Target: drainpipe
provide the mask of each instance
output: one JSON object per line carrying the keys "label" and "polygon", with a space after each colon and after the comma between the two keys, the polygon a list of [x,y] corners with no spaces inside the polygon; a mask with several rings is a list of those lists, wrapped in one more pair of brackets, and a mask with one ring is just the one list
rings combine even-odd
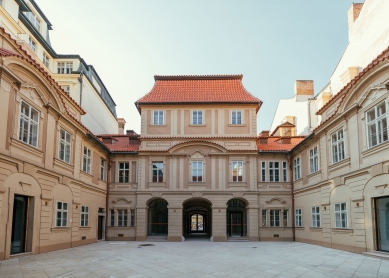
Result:
{"label": "drainpipe", "polygon": [[83,79],[83,74],[81,71],[80,76],[78,79],[78,80],[80,83],[80,102],[79,104],[81,107],[82,103],[82,95]]}
{"label": "drainpipe", "polygon": [[112,155],[110,154],[108,163],[107,172],[107,182],[106,199],[106,213],[105,230],[105,239],[107,242],[108,234],[108,230],[109,212],[109,195],[110,179],[110,175],[111,171],[110,171],[112,163]]}
{"label": "drainpipe", "polygon": [[295,240],[295,206],[294,189],[293,172],[293,167],[290,154],[288,154],[287,157],[288,162],[290,170],[289,173],[291,183],[292,197],[292,213],[291,211],[292,219],[292,236],[294,242]]}

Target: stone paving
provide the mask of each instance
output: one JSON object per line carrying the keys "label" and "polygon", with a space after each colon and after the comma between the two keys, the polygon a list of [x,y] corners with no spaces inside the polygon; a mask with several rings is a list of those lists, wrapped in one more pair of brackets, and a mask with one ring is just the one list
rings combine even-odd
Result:
{"label": "stone paving", "polygon": [[[326,277],[389,277],[389,261],[369,257],[359,254],[326,248],[319,246],[294,242],[234,242],[216,243],[204,241],[189,241],[180,243],[160,242],[99,242],[94,244],[42,254],[28,256],[2,261],[0,265],[0,277],[30,277],[156,277],[160,278],[167,277],[291,277],[317,278]],[[154,246],[139,246],[142,244],[151,244]]]}

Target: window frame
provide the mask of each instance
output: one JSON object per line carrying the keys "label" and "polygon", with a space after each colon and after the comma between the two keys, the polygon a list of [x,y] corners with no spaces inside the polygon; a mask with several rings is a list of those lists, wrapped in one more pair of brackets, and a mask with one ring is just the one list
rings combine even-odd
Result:
{"label": "window frame", "polygon": [[135,227],[136,225],[136,210],[134,209],[130,209],[130,225],[131,227]]}
{"label": "window frame", "polygon": [[289,217],[289,211],[288,209],[284,209],[283,212],[283,219],[282,219],[284,227],[288,227]]}
{"label": "window frame", "polygon": [[[335,228],[342,229],[348,229],[349,225],[348,220],[349,220],[348,215],[348,206],[347,202],[337,202],[339,203],[334,203],[334,206]],[[337,218],[337,213],[338,215],[339,213],[341,226],[339,228]],[[345,209],[343,211],[341,208],[343,203],[345,205]],[[337,205],[339,205],[339,210],[336,209]],[[342,219],[342,216],[345,215],[345,219]],[[343,223],[345,223],[345,226],[343,226]]]}
{"label": "window frame", "polygon": [[[84,173],[91,174],[92,155],[92,153],[91,149],[90,149],[84,145],[83,147],[82,160],[82,170]],[[86,149],[87,153],[85,155],[85,151]],[[87,168],[84,168],[85,167]]]}
{"label": "window frame", "polygon": [[[202,110],[192,110],[191,117],[192,115],[191,120],[191,124],[194,125],[204,125],[204,111]],[[201,114],[201,118],[199,118],[199,114]],[[196,112],[196,117],[195,115]]]}
{"label": "window frame", "polygon": [[[271,209],[270,212],[270,227],[280,227],[281,221],[280,222],[281,210],[279,209]],[[278,220],[277,217],[277,212],[278,214]]]}
{"label": "window frame", "polygon": [[[191,171],[192,177],[191,182],[204,182],[204,162],[202,161],[194,160],[196,161],[191,161]],[[197,167],[195,169],[194,165],[201,165],[201,168]],[[197,172],[197,176],[194,176],[193,174],[195,170]],[[199,174],[198,176],[200,170],[201,172],[201,176]],[[195,177],[197,177],[196,180],[195,179],[194,181]],[[202,177],[200,179],[199,181],[199,177]]]}
{"label": "window frame", "polygon": [[[154,125],[164,125],[165,123],[165,111],[163,110],[153,110],[152,123]],[[156,113],[158,114],[156,119]],[[162,122],[159,121],[162,119]]]}
{"label": "window frame", "polygon": [[[230,124],[233,125],[242,125],[243,123],[243,115],[242,110],[231,110],[230,117]],[[240,115],[240,122],[238,122],[239,117],[238,116],[238,112]],[[234,112],[235,114],[235,120],[234,118]],[[234,122],[235,121],[235,124]]]}
{"label": "window frame", "polygon": [[[71,162],[72,141],[72,134],[68,132],[68,131],[61,127],[59,132],[58,149],[58,158],[62,161],[68,164],[72,163]],[[61,157],[61,148],[63,144],[64,153],[63,151],[63,157]],[[68,162],[66,159],[66,149],[68,149]],[[61,133],[64,132],[65,138],[65,139],[62,138]],[[69,136],[69,141],[67,141],[67,139]]]}
{"label": "window frame", "polygon": [[293,161],[293,175],[294,181],[300,180],[301,178],[301,157],[299,156],[300,157],[296,157]]}
{"label": "window frame", "polygon": [[32,49],[35,54],[37,50],[37,42],[29,36],[28,44],[31,49]]}
{"label": "window frame", "polygon": [[[62,228],[68,227],[67,226],[67,220],[69,212],[69,206],[67,202],[60,201],[56,201],[55,226],[55,227]],[[61,203],[61,208],[58,207],[58,204]],[[66,209],[64,209],[64,204],[66,204]],[[58,213],[60,213],[60,218],[58,218]],[[60,225],[58,225],[58,220],[60,221]],[[66,217],[64,217],[64,215],[65,213]]]}
{"label": "window frame", "polygon": [[117,226],[120,227],[126,227],[128,222],[127,216],[128,214],[128,210],[126,209],[118,209],[117,211],[118,215]]}
{"label": "window frame", "polygon": [[[334,164],[344,160],[346,156],[345,155],[345,132],[343,127],[334,132],[330,135],[331,153],[331,158],[332,164]],[[336,154],[336,162],[334,159],[334,148],[335,146],[337,151]],[[340,130],[343,138],[339,138]],[[336,135],[336,141],[333,141],[334,135]],[[340,145],[341,147],[342,148],[340,152]]]}
{"label": "window frame", "polygon": [[[130,162],[122,161],[120,162],[119,160],[118,165],[118,183],[129,183],[130,179]],[[126,168],[121,168],[121,166],[126,166],[126,163],[128,167]],[[123,175],[120,174],[124,173],[123,174]]]}
{"label": "window frame", "polygon": [[298,227],[302,227],[302,209],[300,208],[296,208],[295,211],[295,226]]}
{"label": "window frame", "polygon": [[115,225],[115,211],[114,209],[110,209],[110,217],[109,221],[110,227],[114,227]]}
{"label": "window frame", "polygon": [[[18,130],[18,140],[19,140],[33,147],[38,148],[39,136],[40,130],[40,111],[31,105],[27,102],[23,100],[21,100],[19,108]],[[28,125],[27,132],[27,138],[25,142],[21,136],[21,120],[23,116],[23,120],[27,122],[27,127]],[[35,124],[36,126],[36,145],[29,143],[31,141],[30,134],[31,128],[31,124]],[[22,107],[24,103],[29,109],[29,114],[27,117],[22,111]],[[33,111],[34,109],[36,113],[37,111],[37,121],[31,118],[32,109]]]}
{"label": "window frame", "polygon": [[263,161],[261,163],[261,182],[266,182],[266,163],[267,162]]}
{"label": "window frame", "polygon": [[286,161],[282,161],[282,172],[283,182],[288,182],[288,176],[287,163]]}
{"label": "window frame", "polygon": [[[366,132],[368,150],[389,141],[389,135],[388,137],[389,129],[389,122],[388,105],[386,101],[384,100],[375,105],[365,112],[366,124]],[[371,126],[374,125],[376,130],[376,144],[374,145],[371,144],[372,141],[369,127]],[[382,105],[383,105],[385,109],[385,113],[384,113],[377,117],[379,109],[378,111],[378,107]],[[374,111],[374,119],[368,122],[369,118],[369,114],[373,109]],[[386,121],[386,140],[383,139],[385,139],[383,134],[385,133],[385,128],[382,123],[385,119]],[[379,136],[379,125],[381,122],[381,136]]]}
{"label": "window frame", "polygon": [[[320,170],[319,159],[319,149],[317,144],[316,146],[315,146],[308,151],[309,159],[310,174],[312,174],[317,172]],[[315,154],[315,150],[316,148],[316,152]]]}
{"label": "window frame", "polygon": [[[64,61],[62,62],[58,61],[57,64],[57,74],[71,74],[73,70],[73,61]],[[63,69],[63,72],[61,72],[61,69]],[[61,66],[60,68],[60,65],[63,65],[63,67]]]}
{"label": "window frame", "polygon": [[106,160],[102,158],[100,158],[100,180],[105,181],[105,164]]}
{"label": "window frame", "polygon": [[50,58],[46,53],[47,52],[43,52],[42,59],[43,64],[48,68],[50,67],[50,63],[51,59]]}
{"label": "window frame", "polygon": [[89,207],[87,206],[81,206],[80,215],[80,227],[89,227]]}
{"label": "window frame", "polygon": [[[151,163],[152,167],[151,171],[152,177],[152,182],[159,183],[165,182],[164,181],[164,162],[162,161],[154,161]],[[157,171],[157,175],[155,177],[154,172],[155,171]],[[162,172],[162,176],[159,175],[160,171]],[[158,168],[158,165],[160,165],[163,167]],[[154,165],[156,165],[155,169],[154,166]],[[156,179],[153,178],[156,177]]]}
{"label": "window frame", "polygon": [[[280,162],[278,161],[269,161],[268,164],[268,168],[269,182],[280,182]],[[274,166],[277,164],[278,164],[278,167]],[[277,172],[278,174],[278,175],[276,174]]]}
{"label": "window frame", "polygon": [[[236,160],[231,161],[231,182],[244,182],[244,162],[241,160]],[[234,175],[234,164],[241,164],[241,171],[240,168],[237,168],[237,170],[235,172],[238,174],[235,176]],[[239,172],[240,169],[241,175],[238,175]],[[236,176],[236,180],[234,180],[234,176],[235,178]],[[241,177],[240,179],[239,181],[239,177]]]}
{"label": "window frame", "polygon": [[267,226],[267,209],[262,209],[262,220],[261,218],[262,222],[262,226],[265,227]]}
{"label": "window frame", "polygon": [[321,226],[321,221],[320,206],[313,206],[312,208],[311,206],[312,223],[312,227],[316,228],[320,228]]}

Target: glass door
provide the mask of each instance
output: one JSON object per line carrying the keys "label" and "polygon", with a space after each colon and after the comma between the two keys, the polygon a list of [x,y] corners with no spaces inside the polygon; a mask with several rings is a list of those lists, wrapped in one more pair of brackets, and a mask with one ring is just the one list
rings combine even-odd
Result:
{"label": "glass door", "polygon": [[242,213],[240,212],[231,212],[231,229],[230,227],[231,232],[231,236],[239,236],[239,237],[243,235],[242,218]]}
{"label": "glass door", "polygon": [[378,251],[382,251],[389,252],[389,196],[385,197],[375,199],[376,229],[377,247]]}
{"label": "glass door", "polygon": [[15,254],[27,252],[26,251],[27,223],[28,219],[27,213],[28,209],[28,196],[15,195],[14,198],[13,216],[12,221],[11,249],[11,254]]}

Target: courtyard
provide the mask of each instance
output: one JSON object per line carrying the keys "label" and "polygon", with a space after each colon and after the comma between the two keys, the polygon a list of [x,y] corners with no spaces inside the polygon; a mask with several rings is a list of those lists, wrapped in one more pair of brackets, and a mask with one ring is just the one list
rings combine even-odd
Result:
{"label": "courtyard", "polygon": [[188,241],[180,243],[160,242],[116,242],[102,241],[97,243],[74,248],[41,254],[15,258],[0,262],[0,278],[23,277],[134,277],[276,277],[311,277],[315,278],[326,277],[389,277],[389,261],[369,257],[359,254],[296,242],[232,242],[216,243],[205,241]]}

